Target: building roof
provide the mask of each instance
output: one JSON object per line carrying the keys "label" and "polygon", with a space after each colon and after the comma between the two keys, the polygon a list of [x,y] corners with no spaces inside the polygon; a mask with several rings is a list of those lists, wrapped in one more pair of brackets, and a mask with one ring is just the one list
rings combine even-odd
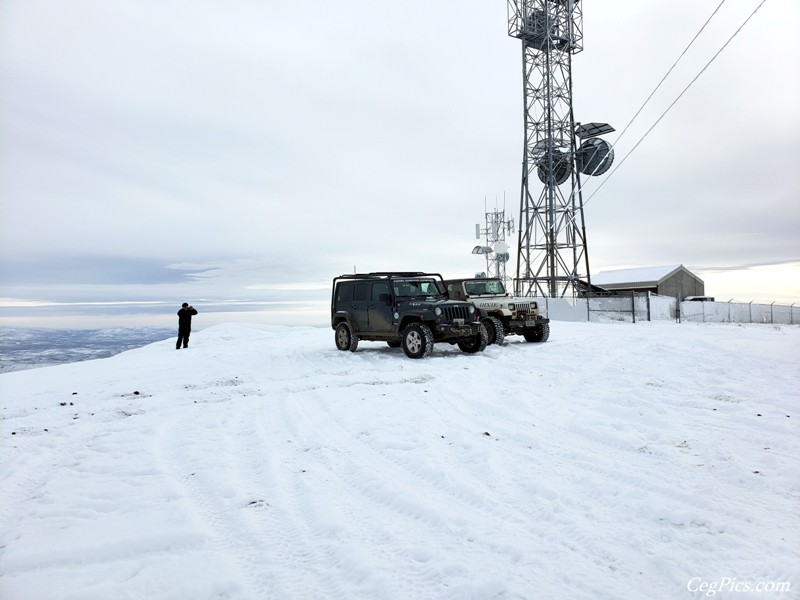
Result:
{"label": "building roof", "polygon": [[702,282],[702,280],[683,266],[684,265],[673,265],[650,267],[645,267],[604,271],[592,276],[592,284],[600,286],[623,285],[642,287],[655,287],[660,284],[680,270],[683,270]]}

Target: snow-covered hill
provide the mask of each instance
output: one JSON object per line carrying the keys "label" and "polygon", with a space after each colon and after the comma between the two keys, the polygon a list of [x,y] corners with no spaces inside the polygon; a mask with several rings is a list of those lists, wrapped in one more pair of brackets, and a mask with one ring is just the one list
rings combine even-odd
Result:
{"label": "snow-covered hill", "polygon": [[356,353],[336,351],[331,329],[227,324],[194,333],[190,349],[175,351],[173,338],[106,359],[0,375],[2,510],[0,517],[0,597],[4,600],[87,599],[422,599],[426,598],[647,599],[702,598],[723,587],[717,598],[797,598],[800,587],[800,410],[800,328],[788,326],[557,323],[547,344],[527,344],[515,338],[475,356],[438,344],[432,358],[413,361],[384,344],[362,343]]}

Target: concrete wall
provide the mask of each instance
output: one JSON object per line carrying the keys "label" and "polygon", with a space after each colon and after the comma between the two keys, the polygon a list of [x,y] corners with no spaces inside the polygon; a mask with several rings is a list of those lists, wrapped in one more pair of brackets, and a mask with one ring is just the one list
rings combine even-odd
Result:
{"label": "concrete wall", "polygon": [[567,299],[537,298],[540,305],[546,307],[549,318],[556,321],[614,321],[635,322],[665,320],[679,320],[685,322],[696,322],[784,324],[800,324],[800,306],[796,306],[713,302],[686,301],[678,303],[674,297],[651,294],[635,294],[637,295],[591,298]]}
{"label": "concrete wall", "polygon": [[666,296],[648,295],[642,294],[592,298],[564,299],[540,298],[539,303],[547,306],[549,318],[553,320],[572,321],[623,321],[628,322],[654,320],[672,320],[676,318],[676,298]]}
{"label": "concrete wall", "polygon": [[778,324],[800,324],[800,307],[772,304],[705,302],[690,301],[680,303],[681,320],[691,322],[716,322]]}

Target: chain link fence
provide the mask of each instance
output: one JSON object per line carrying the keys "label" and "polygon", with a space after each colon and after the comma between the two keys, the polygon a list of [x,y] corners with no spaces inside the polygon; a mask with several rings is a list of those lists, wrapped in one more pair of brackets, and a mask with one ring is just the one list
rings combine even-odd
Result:
{"label": "chain link fence", "polygon": [[725,323],[800,324],[800,308],[794,305],[768,304],[752,302],[748,303],[704,301],[686,301],[678,302],[676,298],[669,296],[662,296],[646,292],[621,295],[572,299],[560,298],[541,298],[539,303],[545,305],[550,319],[566,321],[614,321],[631,322],[672,320],[678,322]]}

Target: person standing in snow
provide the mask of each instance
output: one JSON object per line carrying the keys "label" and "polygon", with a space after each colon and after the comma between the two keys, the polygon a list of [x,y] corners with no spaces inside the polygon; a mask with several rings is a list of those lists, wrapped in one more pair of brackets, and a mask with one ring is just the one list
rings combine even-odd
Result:
{"label": "person standing in snow", "polygon": [[192,307],[188,303],[184,302],[181,308],[177,313],[179,320],[179,331],[176,345],[176,349],[180,349],[182,344],[182,348],[187,348],[191,329],[191,320],[192,316],[197,315],[197,310]]}

